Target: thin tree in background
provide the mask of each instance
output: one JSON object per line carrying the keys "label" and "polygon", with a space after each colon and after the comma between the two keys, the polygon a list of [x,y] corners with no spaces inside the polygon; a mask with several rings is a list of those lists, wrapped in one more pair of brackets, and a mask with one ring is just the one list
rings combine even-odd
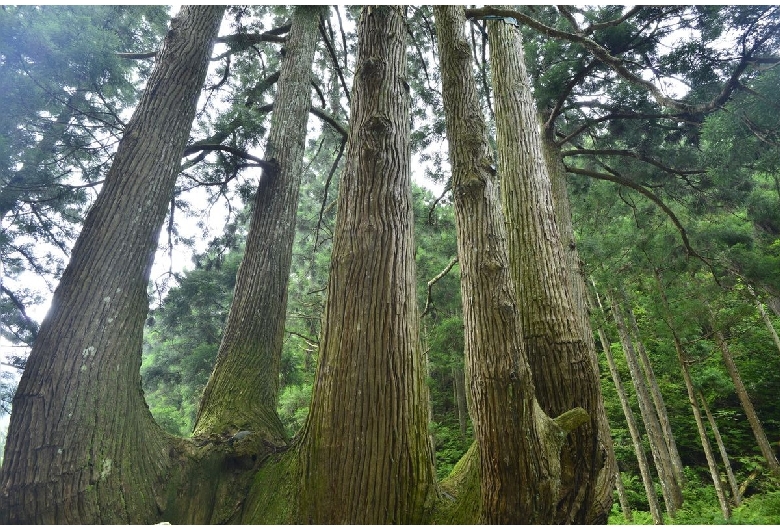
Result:
{"label": "thin tree in background", "polygon": [[[641,436],[634,414],[629,403],[627,394],[613,356],[610,343],[603,328],[599,327],[597,331],[601,345],[606,357],[610,371],[629,430],[637,459],[642,480],[654,524],[663,524],[663,518],[649,466],[642,443]],[[603,315],[604,309],[597,292],[596,297],[598,305]]]}
{"label": "thin tree in background", "polygon": [[644,380],[630,336],[622,314],[622,310],[614,296],[611,299],[612,315],[616,324],[638,400],[641,416],[649,439],[651,450],[661,484],[667,513],[673,518],[676,514],[676,510],[682,506],[682,493],[673,473],[671,459],[663,435],[661,427]]}
{"label": "thin tree in background", "polygon": [[732,493],[732,501],[735,507],[739,507],[742,502],[742,495],[734,474],[727,451],[716,422],[703,395],[699,391],[698,398],[705,413],[714,436],[725,468],[728,480]]}
{"label": "thin tree in background", "polygon": [[734,384],[737,395],[750,425],[759,448],[773,475],[780,477],[780,466],[766,435],[734,361],[723,333],[717,326],[714,313],[709,306],[710,322],[717,347],[720,351],[728,373]]}

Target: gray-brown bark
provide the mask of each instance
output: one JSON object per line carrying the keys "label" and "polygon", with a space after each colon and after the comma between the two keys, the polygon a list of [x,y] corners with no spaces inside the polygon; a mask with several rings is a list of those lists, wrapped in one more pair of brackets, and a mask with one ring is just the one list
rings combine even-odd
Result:
{"label": "gray-brown bark", "polygon": [[503,22],[488,22],[494,88],[499,172],[502,184],[502,200],[506,217],[511,268],[521,315],[521,332],[531,368],[538,401],[544,412],[552,418],[579,405],[589,413],[590,421],[568,435],[562,454],[562,488],[555,523],[587,522],[594,503],[598,474],[607,458],[599,449],[599,385],[588,343],[593,338],[583,336],[580,313],[575,310],[563,247],[554,212],[550,178],[544,156],[536,109],[524,63],[522,43],[518,29]]}
{"label": "gray-brown bark", "polygon": [[[613,357],[610,344],[603,329],[599,328],[597,332],[603,349],[605,353],[612,378],[615,385],[622,409],[628,425],[639,467],[651,514],[654,524],[663,524],[663,518],[650,471],[649,464],[645,455],[637,423],[633,411],[630,406],[624,386]],[[597,298],[599,308],[603,311],[601,301]]]}
{"label": "gray-brown bark", "polygon": [[780,465],[768,440],[748,394],[722,332],[716,326],[714,314],[710,311],[711,323],[715,340],[721,354],[728,373],[734,384],[736,392],[762,454],[767,463],[770,470],[775,476],[780,476]]}
{"label": "gray-brown bark", "polygon": [[682,493],[673,473],[671,459],[664,439],[660,422],[653,407],[649,392],[645,383],[629,333],[622,314],[622,309],[613,297],[611,303],[613,317],[617,326],[624,352],[635,389],[642,419],[648,436],[653,457],[661,484],[667,513],[673,518],[678,508],[682,506]]}
{"label": "gray-brown bark", "polygon": [[425,504],[435,490],[435,478],[427,432],[427,394],[424,359],[419,344],[416,298],[411,193],[409,125],[409,91],[406,79],[406,27],[403,7],[364,7],[358,26],[358,54],[352,98],[350,138],[345,169],[340,184],[337,219],[317,372],[309,418],[302,437],[300,471],[304,489],[300,502],[300,521],[322,523],[402,523],[423,521]]}
{"label": "gray-brown bark", "polygon": [[621,296],[623,300],[630,329],[630,333],[633,337],[640,363],[645,375],[645,379],[648,385],[657,416],[661,425],[663,436],[670,458],[676,482],[681,485],[684,483],[683,467],[669,420],[668,412],[656,377],[640,334],[636,318],[625,293],[621,291]]}
{"label": "gray-brown bark", "polygon": [[147,285],[160,230],[174,186],[181,157],[187,139],[224,7],[186,7],[174,18],[145,91],[131,119],[97,201],[89,213],[34,346],[15,397],[4,463],[0,476],[0,519],[5,523],[154,523],[163,502],[161,482],[169,464],[169,438],[156,426],[144,402],[139,373],[143,327],[148,307]]}
{"label": "gray-brown bark", "polygon": [[252,219],[247,237],[245,255],[237,273],[235,293],[226,324],[215,367],[204,392],[195,427],[195,435],[233,433],[244,430],[261,433],[263,439],[277,445],[285,442],[285,434],[276,412],[279,375],[287,299],[287,288],[291,259],[308,115],[311,104],[311,68],[318,36],[318,24],[321,7],[297,7],[294,12],[277,87],[269,136],[264,157],[275,169],[263,171],[253,204]]}
{"label": "gray-brown bark", "polygon": [[559,443],[550,443],[553,431],[563,432],[539,410],[534,397],[534,385],[524,350],[515,288],[510,269],[505,224],[500,202],[498,184],[494,175],[485,122],[480,110],[471,60],[471,49],[465,35],[465,17],[461,6],[435,7],[450,160],[452,167],[452,187],[458,238],[458,257],[461,269],[461,296],[463,303],[466,373],[470,396],[469,404],[480,462],[481,522],[496,524],[552,523],[560,486]]}
{"label": "gray-brown bark", "polygon": [[718,447],[726,472],[732,495],[732,502],[736,508],[742,503],[742,495],[734,474],[727,451],[716,422],[710,411],[705,399],[703,395],[699,391],[698,397],[702,407],[704,410]]}
{"label": "gray-brown bark", "polygon": [[[597,352],[590,320],[590,308],[587,284],[584,271],[584,264],[580,258],[576,245],[565,171],[559,148],[553,140],[554,126],[542,129],[542,144],[546,162],[550,177],[553,206],[557,225],[560,231],[566,262],[566,273],[573,302],[572,309],[580,323],[582,336],[587,347],[593,366],[594,373],[598,375],[599,369]],[[592,524],[605,524],[613,503],[614,477],[618,472],[611,432],[604,406],[602,394],[599,390],[597,406],[599,450],[605,460],[598,473],[592,507],[585,522]]]}

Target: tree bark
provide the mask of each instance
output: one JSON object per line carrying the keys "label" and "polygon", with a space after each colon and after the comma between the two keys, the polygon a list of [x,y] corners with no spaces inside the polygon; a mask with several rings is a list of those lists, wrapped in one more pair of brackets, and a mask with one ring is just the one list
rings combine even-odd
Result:
{"label": "tree bark", "polygon": [[637,395],[640,411],[650,444],[651,450],[661,484],[667,513],[673,518],[678,508],[682,506],[682,493],[673,473],[671,459],[663,435],[660,423],[653,407],[649,393],[643,379],[635,351],[622,315],[622,311],[614,296],[611,301],[613,317],[617,326],[624,352]]}
{"label": "tree bark", "polygon": [[452,368],[452,374],[454,386],[454,394],[457,410],[459,426],[459,430],[461,438],[466,439],[469,419],[465,383],[465,375],[463,370],[459,368]]}
{"label": "tree bark", "polygon": [[[626,392],[612,354],[611,346],[603,329],[599,328],[597,332],[608,362],[611,375],[616,388],[623,412],[626,419],[637,459],[651,514],[654,524],[663,524],[663,519],[653,481],[650,472],[650,467],[643,449],[641,437],[635,417],[628,400]],[[600,299],[596,300],[603,313],[603,309]]]}
{"label": "tree bark", "polygon": [[352,98],[350,137],[346,165],[340,184],[338,208],[318,368],[309,417],[300,446],[303,493],[300,500],[301,522],[370,524],[418,522],[424,520],[424,508],[436,486],[427,431],[428,416],[424,358],[420,349],[416,299],[412,208],[410,187],[409,88],[406,79],[406,35],[404,7],[364,7],[358,26],[358,55]]}
{"label": "tree bark", "polygon": [[634,339],[639,358],[650,392],[657,416],[661,426],[664,440],[669,453],[675,480],[681,486],[684,482],[683,467],[669,420],[668,412],[656,377],[640,335],[637,321],[625,292],[621,292],[621,295],[630,327],[630,332]]}
{"label": "tree bark", "polygon": [[770,470],[774,475],[780,477],[780,466],[756,413],[729,349],[726,341],[721,331],[717,328],[714,315],[710,308],[710,313],[711,323],[715,340],[718,347],[721,352],[726,368],[734,384],[736,392],[762,454],[766,460]]}
{"label": "tree bark", "polygon": [[308,117],[311,104],[311,69],[318,36],[318,26],[321,7],[297,7],[294,11],[276,92],[270,130],[264,158],[274,169],[264,170],[254,199],[252,216],[244,257],[237,274],[235,292],[213,373],[204,391],[197,417],[194,432],[197,437],[211,433],[232,434],[241,431],[259,432],[262,439],[276,445],[286,443],[286,436],[276,411],[279,375],[287,301],[287,288],[291,261]]}
{"label": "tree bark", "polygon": [[0,473],[0,519],[5,523],[125,523],[151,523],[161,512],[163,482],[170,460],[168,453],[170,441],[154,422],[143,399],[140,376],[142,333],[148,307],[147,286],[160,229],[172,194],[182,154],[190,130],[224,7],[187,6],[174,18],[145,91],[127,127],[98,199],[89,213],[27,363],[15,397],[4,464]]}
{"label": "tree bark", "polygon": [[[572,309],[580,323],[582,336],[588,349],[594,372],[598,379],[599,369],[598,357],[590,320],[590,308],[587,284],[584,269],[584,264],[578,253],[572,221],[571,209],[566,181],[566,172],[560,153],[560,149],[554,141],[555,127],[546,128],[542,127],[542,144],[551,183],[551,191],[556,222],[561,234],[561,239],[566,260],[566,270],[569,288],[573,299]],[[618,472],[611,431],[604,408],[603,397],[599,388],[597,405],[599,451],[603,456],[603,464],[598,473],[592,507],[585,522],[589,524],[606,524],[613,502],[614,477]]]}
{"label": "tree bark", "polygon": [[569,434],[562,455],[562,489],[557,508],[555,523],[585,523],[594,504],[598,473],[608,458],[599,450],[599,385],[588,344],[593,338],[583,336],[580,313],[574,307],[561,237],[555,218],[550,180],[543,153],[537,115],[525,66],[520,31],[503,22],[488,22],[494,88],[498,154],[498,169],[502,182],[502,198],[507,224],[510,262],[521,318],[521,332],[532,372],[538,403],[551,418],[579,406],[588,412],[591,421]]}
{"label": "tree bark", "polygon": [[509,264],[505,222],[501,210],[498,185],[494,175],[485,122],[480,109],[472,68],[471,50],[465,35],[465,16],[461,6],[437,7],[435,13],[442,74],[443,97],[452,170],[452,185],[458,240],[458,257],[461,269],[461,296],[463,303],[466,373],[470,394],[469,404],[480,462],[481,522],[492,524],[537,524],[553,522],[560,488],[560,441],[553,442],[556,432],[563,436],[563,431],[540,411],[534,397],[534,387],[522,340],[516,293]]}
{"label": "tree bark", "polygon": [[728,480],[732,493],[732,500],[735,507],[738,507],[742,501],[742,495],[731,466],[727,451],[714,418],[711,413],[703,395],[699,391],[698,397],[702,407],[704,410],[717,444],[726,472]]}

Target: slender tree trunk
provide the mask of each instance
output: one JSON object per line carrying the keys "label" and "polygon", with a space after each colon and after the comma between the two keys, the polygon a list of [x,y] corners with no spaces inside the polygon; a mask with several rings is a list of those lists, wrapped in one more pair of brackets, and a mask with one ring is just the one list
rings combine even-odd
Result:
{"label": "slender tree trunk", "polygon": [[710,309],[711,322],[715,339],[729,374],[734,384],[736,392],[749,423],[753,431],[755,438],[763,456],[767,461],[770,471],[776,476],[780,476],[780,465],[771,447],[745,387],[730,352],[726,341],[721,331],[717,328],[714,316]]}
{"label": "slender tree trunk", "polygon": [[[639,466],[641,476],[647,497],[650,511],[654,524],[663,524],[663,518],[650,471],[650,467],[643,449],[640,432],[633,412],[630,406],[624,386],[613,357],[610,344],[603,329],[599,328],[597,332],[608,362],[611,375],[616,388],[623,412],[626,418]],[[600,299],[596,300],[603,313],[603,309]]]}
{"label": "slender tree trunk", "polygon": [[727,475],[728,480],[732,493],[733,506],[738,507],[742,501],[742,495],[731,466],[727,451],[714,418],[711,413],[703,395],[699,391],[698,397],[707,417],[718,447]]}
{"label": "slender tree trunk", "polygon": [[311,68],[318,37],[320,7],[297,7],[294,12],[277,87],[269,136],[264,157],[271,167],[264,169],[254,201],[252,219],[247,237],[245,254],[237,274],[235,292],[213,373],[205,389],[197,417],[194,431],[196,436],[212,433],[231,434],[240,431],[260,432],[261,438],[276,445],[284,444],[286,437],[276,411],[279,375],[287,301],[287,288],[291,260],[308,116],[311,103]]}
{"label": "slender tree trunk", "polygon": [[465,384],[465,375],[463,370],[459,368],[453,368],[452,373],[454,384],[454,394],[457,410],[460,436],[464,439],[466,438],[469,418]]}
{"label": "slender tree trunk", "polygon": [[632,522],[633,518],[630,505],[627,498],[621,475],[619,469],[615,475],[615,486],[618,493],[619,503],[620,503],[624,518],[628,522]]}
{"label": "slender tree trunk", "polygon": [[[560,231],[566,260],[566,272],[573,301],[572,308],[580,322],[582,336],[587,347],[592,364],[594,373],[598,376],[599,370],[598,357],[590,320],[590,307],[584,265],[577,250],[572,220],[571,209],[566,181],[566,172],[560,153],[560,149],[553,140],[555,132],[554,127],[542,127],[542,142],[546,163],[550,176],[553,205],[556,221]],[[592,506],[586,522],[590,524],[605,524],[613,503],[614,476],[618,472],[611,432],[604,406],[602,395],[599,388],[597,406],[599,450],[604,460],[603,465],[598,473],[597,484]]]}
{"label": "slender tree trunk", "polygon": [[385,6],[364,7],[358,26],[358,55],[352,99],[350,137],[346,165],[340,184],[338,210],[318,366],[309,418],[302,436],[300,451],[303,493],[300,499],[301,522],[370,524],[419,522],[424,519],[424,508],[436,486],[427,431],[428,416],[424,358],[420,349],[416,301],[412,206],[410,189],[409,90],[406,77],[406,32],[404,8]]}
{"label": "slender tree trunk", "polygon": [[555,523],[586,523],[594,503],[599,471],[607,459],[599,449],[599,384],[588,343],[593,338],[583,336],[580,313],[574,308],[565,255],[554,213],[550,178],[545,161],[536,110],[525,66],[521,37],[517,29],[503,22],[488,22],[495,101],[499,173],[502,180],[502,200],[507,221],[510,261],[521,317],[521,331],[532,372],[538,401],[545,412],[552,417],[579,406],[588,412],[591,421],[568,435],[562,454],[562,488]]}
{"label": "slender tree trunk", "polygon": [[471,415],[479,454],[480,468],[482,522],[495,524],[553,523],[560,485],[559,442],[553,442],[553,433],[563,431],[542,413],[535,401],[533,381],[523,347],[515,289],[509,264],[505,224],[501,209],[498,186],[493,172],[486,126],[480,109],[472,67],[470,47],[465,35],[465,17],[462,6],[436,8],[437,34],[441,60],[443,95],[452,170],[452,183],[455,215],[458,234],[458,256],[461,269],[461,290],[463,306],[466,368],[470,397]]}
{"label": "slender tree trunk", "polygon": [[164,502],[162,482],[168,467],[170,441],[154,422],[144,402],[139,372],[143,329],[148,307],[147,286],[160,229],[172,194],[182,154],[190,129],[224,7],[187,6],[174,18],[145,91],[126,129],[101,193],[89,213],[31,353],[15,397],[4,464],[0,473],[0,519],[5,523],[154,523]]}
{"label": "slender tree trunk", "polygon": [[662,284],[660,275],[658,270],[654,270],[654,275],[663,304],[665,316],[665,321],[672,335],[678,360],[681,367],[689,401],[696,423],[705,455],[724,519],[728,519],[730,515],[730,508],[723,490],[716,461],[711,447],[696,399],[693,384],[688,367],[688,363],[680,340],[671,319],[671,312],[667,296]]}
{"label": "slender tree trunk", "polygon": [[680,488],[675,479],[672,469],[671,459],[663,437],[661,426],[652,404],[651,399],[643,378],[636,355],[623,318],[621,308],[613,297],[611,305],[613,317],[617,326],[624,352],[637,395],[640,411],[650,444],[653,457],[662,487],[666,509],[670,517],[675,517],[676,509],[682,506],[682,496]]}
{"label": "slender tree trunk", "polygon": [[764,305],[761,301],[756,295],[754,289],[750,286],[748,286],[748,290],[753,297],[758,311],[762,318],[768,331],[769,331],[778,350],[780,353],[780,338],[771,320],[764,307]]}
{"label": "slender tree trunk", "polygon": [[678,359],[681,368],[689,400],[696,423],[700,438],[716,493],[724,519],[730,518],[730,509],[725,495],[723,490],[717,465],[706,431],[697,402],[693,385],[683,350],[679,340],[675,332],[673,336]]}
{"label": "slender tree trunk", "polygon": [[673,473],[678,484],[682,485],[684,481],[683,467],[669,420],[668,412],[656,378],[646,350],[640,336],[638,325],[635,316],[625,292],[621,292],[621,297],[624,303],[630,327],[630,332],[633,336],[643,371],[649,387],[655,410],[661,426],[665,443],[670,456]]}

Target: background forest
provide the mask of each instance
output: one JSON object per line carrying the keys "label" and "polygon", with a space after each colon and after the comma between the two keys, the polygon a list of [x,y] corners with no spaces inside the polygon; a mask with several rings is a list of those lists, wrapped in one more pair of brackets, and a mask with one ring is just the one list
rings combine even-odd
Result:
{"label": "background forest", "polygon": [[[574,232],[566,243],[579,252],[599,361],[601,386],[619,472],[610,523],[780,523],[780,338],[780,17],[777,6],[577,7],[524,6],[513,16],[489,15],[522,28],[528,68],[543,132],[561,152]],[[17,376],[38,330],[40,308],[56,284],[149,72],[170,16],[166,7],[3,7],[0,11],[0,245],[3,364],[0,414],[8,414]],[[160,241],[149,297],[141,372],[146,400],[155,419],[170,433],[185,436],[192,432],[200,399],[214,366],[241,261],[274,98],[290,10],[285,6],[228,7]],[[430,429],[439,478],[447,476],[475,439],[467,408],[460,276],[434,18],[429,6],[408,9],[408,82],[412,96],[413,207],[420,329],[430,391]],[[295,230],[279,387],[279,416],[289,437],[301,430],[308,413],[317,361],[339,182],[349,124],[358,7],[333,7],[321,18],[312,82],[312,102]],[[485,20],[472,20],[468,28],[483,112],[492,132],[496,122]]]}

